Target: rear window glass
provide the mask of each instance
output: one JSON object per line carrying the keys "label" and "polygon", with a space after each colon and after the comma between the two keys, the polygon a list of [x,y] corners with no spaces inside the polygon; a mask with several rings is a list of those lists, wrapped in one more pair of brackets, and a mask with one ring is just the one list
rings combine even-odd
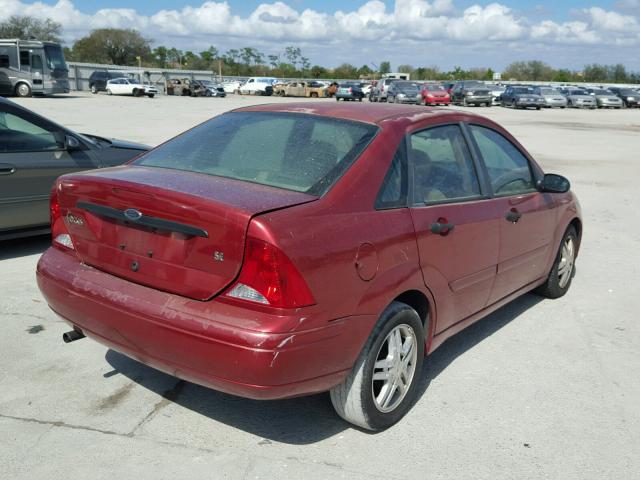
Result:
{"label": "rear window glass", "polygon": [[312,115],[271,112],[233,112],[216,117],[190,130],[139,158],[135,163],[139,165],[191,171],[245,181],[317,195],[323,195],[349,167],[361,153],[378,131],[376,126],[368,124]]}

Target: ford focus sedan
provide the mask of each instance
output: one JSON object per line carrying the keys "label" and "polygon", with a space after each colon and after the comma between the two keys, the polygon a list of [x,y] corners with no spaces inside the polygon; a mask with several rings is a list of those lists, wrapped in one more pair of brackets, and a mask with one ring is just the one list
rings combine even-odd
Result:
{"label": "ford focus sedan", "polygon": [[235,395],[258,399],[275,399],[327,391],[339,416],[370,431],[385,429],[401,419],[415,400],[425,358],[453,334],[532,289],[549,298],[561,297],[570,287],[582,232],[581,210],[566,178],[544,172],[520,144],[495,122],[468,113],[383,104],[352,105],[347,108],[314,103],[246,107],[211,119],[121,167],[60,177],[51,194],[53,246],[42,255],[37,268],[38,285],[51,308],[74,328],[63,336],[67,343],[87,336],[146,364],[186,380]]}

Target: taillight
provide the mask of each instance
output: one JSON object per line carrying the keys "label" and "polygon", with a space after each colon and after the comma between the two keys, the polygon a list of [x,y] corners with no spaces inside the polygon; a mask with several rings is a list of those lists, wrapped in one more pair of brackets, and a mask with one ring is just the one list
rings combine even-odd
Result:
{"label": "taillight", "polygon": [[69,234],[62,215],[58,197],[58,186],[57,182],[51,190],[50,199],[50,218],[51,224],[52,244],[55,246],[61,246],[70,249],[75,249],[70,235]]}
{"label": "taillight", "polygon": [[296,308],[315,304],[315,301],[306,283],[294,265],[284,253],[272,244],[249,236],[247,242],[244,260],[239,278],[232,288],[227,292],[225,296],[279,308]]}
{"label": "taillight", "polygon": [[349,93],[352,93],[352,89],[351,86],[349,89]]}

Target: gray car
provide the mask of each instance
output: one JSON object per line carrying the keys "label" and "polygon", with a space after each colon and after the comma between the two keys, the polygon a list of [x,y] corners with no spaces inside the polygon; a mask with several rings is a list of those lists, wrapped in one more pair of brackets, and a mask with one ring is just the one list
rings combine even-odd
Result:
{"label": "gray car", "polygon": [[397,79],[388,78],[384,78],[377,81],[376,85],[371,89],[369,96],[369,100],[372,102],[386,102],[389,88],[392,83],[398,81]]}
{"label": "gray car", "polygon": [[45,233],[49,231],[49,196],[54,181],[58,176],[76,171],[120,165],[150,148],[146,146],[128,142],[107,139],[92,135],[76,133],[52,122],[8,100],[0,98],[0,240]]}
{"label": "gray car", "polygon": [[603,89],[593,88],[586,91],[595,98],[596,102],[596,106],[599,108],[610,108],[619,109],[623,108],[623,103],[622,99],[609,90]]}
{"label": "gray car", "polygon": [[542,97],[544,101],[544,107],[549,108],[566,108],[568,103],[567,98],[561,93],[557,90],[551,87],[538,87],[533,89],[533,92]]}
{"label": "gray car", "polygon": [[596,98],[592,96],[586,91],[581,89],[570,89],[565,92],[568,103],[567,107],[576,108],[586,108],[593,109],[597,108]]}

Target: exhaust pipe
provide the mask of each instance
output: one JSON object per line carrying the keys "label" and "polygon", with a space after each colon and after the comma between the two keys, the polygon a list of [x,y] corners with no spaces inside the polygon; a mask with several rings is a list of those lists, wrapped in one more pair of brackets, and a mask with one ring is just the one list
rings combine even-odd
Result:
{"label": "exhaust pipe", "polygon": [[69,343],[74,341],[79,340],[85,337],[84,333],[80,330],[75,330],[74,328],[74,330],[67,332],[63,334],[63,340],[65,343]]}

